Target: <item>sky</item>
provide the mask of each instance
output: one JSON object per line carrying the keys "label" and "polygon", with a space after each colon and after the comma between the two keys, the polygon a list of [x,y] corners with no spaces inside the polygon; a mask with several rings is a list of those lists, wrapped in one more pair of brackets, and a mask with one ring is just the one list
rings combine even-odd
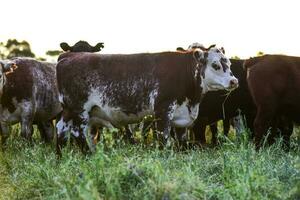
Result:
{"label": "sky", "polygon": [[104,42],[105,47],[102,53],[124,53],[155,52],[175,50],[179,46],[186,48],[193,42],[198,42],[208,46],[212,44],[224,47],[228,56],[237,56],[244,58],[255,56],[258,51],[273,54],[282,54],[300,56],[300,1],[295,0],[173,0],[62,0],[0,0],[1,14],[0,41],[4,42],[11,37],[20,40],[26,40],[31,44],[33,52],[40,56],[44,55],[46,51],[59,49],[59,42],[67,42],[72,45],[79,40],[85,40],[94,45],[98,42]]}

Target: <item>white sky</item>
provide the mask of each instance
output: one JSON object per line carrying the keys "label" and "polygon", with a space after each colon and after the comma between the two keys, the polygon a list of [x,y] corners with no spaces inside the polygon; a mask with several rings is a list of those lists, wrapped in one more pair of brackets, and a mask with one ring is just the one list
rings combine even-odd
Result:
{"label": "white sky", "polygon": [[1,16],[0,41],[5,41],[10,38],[15,38],[19,40],[27,40],[31,44],[33,52],[41,56],[48,50],[59,49],[59,43],[65,41],[72,45],[79,40],[86,40],[93,45],[100,41],[105,43],[104,53],[120,53],[151,52],[171,50],[175,50],[177,46],[187,47],[190,43],[199,42],[207,46],[214,43],[220,46],[224,46],[228,56],[237,55],[244,58],[255,55],[259,50],[268,53],[277,53],[300,56],[300,0],[294,0],[161,0],[106,0],[87,0],[83,1],[75,0],[0,0]]}

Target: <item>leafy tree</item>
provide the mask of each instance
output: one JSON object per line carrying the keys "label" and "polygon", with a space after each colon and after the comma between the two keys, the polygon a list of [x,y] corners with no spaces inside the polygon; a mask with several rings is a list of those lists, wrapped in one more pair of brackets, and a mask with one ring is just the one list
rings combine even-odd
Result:
{"label": "leafy tree", "polygon": [[31,50],[30,44],[26,41],[25,40],[21,41],[19,41],[15,39],[8,39],[6,43],[1,42],[0,45],[0,55],[1,59],[11,58],[16,57],[35,57],[35,55]]}
{"label": "leafy tree", "polygon": [[57,50],[48,50],[46,53],[46,55],[53,57],[60,55],[62,52],[63,54],[63,51]]}
{"label": "leafy tree", "polygon": [[257,56],[263,56],[264,54],[264,52],[260,51],[258,51],[257,54]]}
{"label": "leafy tree", "polygon": [[240,57],[238,56],[232,56],[231,59],[241,60],[240,59]]}

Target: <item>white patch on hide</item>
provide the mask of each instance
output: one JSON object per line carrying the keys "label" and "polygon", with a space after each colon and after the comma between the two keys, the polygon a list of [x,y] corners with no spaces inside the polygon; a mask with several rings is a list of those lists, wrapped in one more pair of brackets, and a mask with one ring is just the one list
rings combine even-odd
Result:
{"label": "white patch on hide", "polygon": [[[120,127],[127,124],[139,122],[144,116],[148,115],[152,115],[154,112],[154,107],[156,96],[157,98],[158,91],[159,90],[155,89],[150,93],[149,98],[149,105],[144,106],[145,109],[140,111],[136,114],[128,114],[122,111],[121,107],[116,107],[110,106],[110,100],[105,95],[102,91],[105,91],[105,89],[97,88],[92,88],[89,95],[87,100],[83,107],[84,111],[81,116],[83,119],[88,121],[90,126],[93,124],[97,124],[101,126],[109,127],[113,126],[116,127]],[[95,105],[96,107],[90,116],[90,112]]]}
{"label": "white patch on hide", "polygon": [[9,111],[7,108],[3,109],[1,105],[1,109],[0,120],[1,121],[8,124],[14,124],[21,121],[23,119],[21,118],[27,117],[32,115],[33,109],[32,102],[23,100],[22,102],[18,103],[15,97],[14,99],[13,97],[12,102],[16,109],[15,110],[13,113],[9,112]]}
{"label": "white patch on hide", "polygon": [[76,136],[76,134],[75,132],[75,136],[71,130],[73,125],[73,122],[74,121],[70,120],[67,122],[64,121],[63,118],[61,118],[56,125],[57,130],[57,134],[58,136],[65,133],[65,132],[70,131],[71,131],[71,133],[76,137],[78,137],[79,135],[78,133],[78,136]]}
{"label": "white patch on hide", "polygon": [[189,101],[186,97],[186,100],[180,105],[176,102],[178,101],[173,102],[170,106],[170,110],[168,114],[169,118],[171,122],[172,126],[177,127],[182,127],[180,128],[186,127],[190,127],[196,119],[198,115],[199,107],[199,103],[195,105],[194,106],[189,106]]}
{"label": "white patch on hide", "polygon": [[59,93],[59,98],[58,96],[59,99],[60,104],[61,103],[65,103],[63,101],[63,94]]}

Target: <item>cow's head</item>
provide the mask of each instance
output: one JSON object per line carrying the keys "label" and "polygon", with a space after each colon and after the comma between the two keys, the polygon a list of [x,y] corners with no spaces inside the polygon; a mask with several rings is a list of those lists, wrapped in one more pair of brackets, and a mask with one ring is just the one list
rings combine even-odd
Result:
{"label": "cow's head", "polygon": [[5,86],[6,80],[6,76],[9,74],[15,72],[13,71],[17,69],[17,66],[15,62],[14,61],[6,60],[0,60],[0,95],[2,95],[4,84]]}
{"label": "cow's head", "polygon": [[238,87],[238,80],[232,73],[230,67],[231,64],[229,59],[224,55],[225,52],[223,48],[218,48],[213,45],[208,48],[204,48],[203,46],[189,49],[194,51],[194,56],[198,64],[202,66],[200,70],[201,80],[201,85],[204,93],[208,91],[223,90],[232,90]]}
{"label": "cow's head", "polygon": [[64,51],[77,52],[97,52],[101,51],[102,48],[104,48],[104,44],[103,43],[99,43],[94,46],[94,47],[89,44],[88,42],[84,41],[80,41],[75,44],[76,45],[70,46],[65,42],[62,42],[60,45],[60,46]]}

